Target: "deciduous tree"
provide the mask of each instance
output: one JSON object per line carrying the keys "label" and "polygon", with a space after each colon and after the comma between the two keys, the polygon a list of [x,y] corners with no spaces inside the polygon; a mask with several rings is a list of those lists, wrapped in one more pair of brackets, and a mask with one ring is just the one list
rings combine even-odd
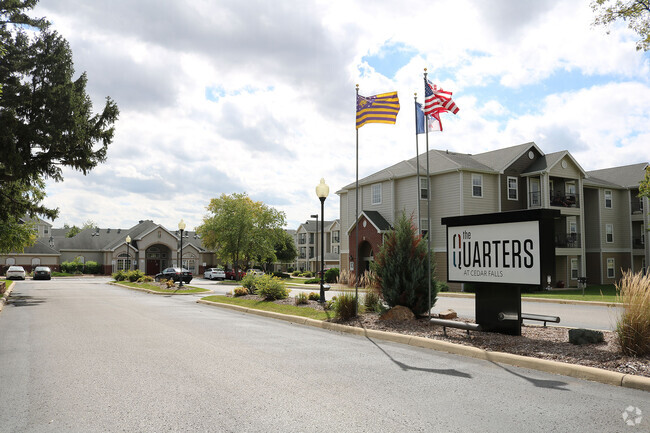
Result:
{"label": "deciduous tree", "polygon": [[613,22],[621,20],[627,22],[629,28],[635,32],[640,38],[637,42],[636,49],[646,51],[650,49],[650,0],[594,0],[591,4],[592,9],[595,13],[596,17],[593,24],[609,27]]}

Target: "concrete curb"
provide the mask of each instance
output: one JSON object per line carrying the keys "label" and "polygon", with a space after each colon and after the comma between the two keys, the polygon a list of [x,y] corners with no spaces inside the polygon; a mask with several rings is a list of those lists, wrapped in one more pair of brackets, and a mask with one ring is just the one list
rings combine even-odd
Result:
{"label": "concrete curb", "polygon": [[[622,304],[595,301],[568,300],[551,298],[521,297],[522,302],[529,302],[550,303],[574,305],[590,305],[595,306],[618,307]],[[440,292],[436,295],[439,297],[466,298],[473,298],[476,296],[471,293],[445,292]]]}
{"label": "concrete curb", "polygon": [[158,295],[172,295],[176,296],[183,295],[196,295],[198,294],[203,295],[207,295],[215,292],[211,290],[203,292],[183,293],[159,292],[147,289],[128,286],[114,282],[108,282],[108,284],[132,290],[144,292],[151,294]]}
{"label": "concrete curb", "polygon": [[421,337],[355,327],[278,313],[252,309],[240,306],[203,300],[198,300],[197,303],[224,308],[240,312],[262,316],[329,330],[337,332],[346,333],[429,349],[480,359],[488,361],[586,380],[650,392],[650,378],[620,373],[598,368],[571,364],[500,352],[493,352],[469,346]]}
{"label": "concrete curb", "polygon": [[1,312],[8,299],[12,291],[15,284],[12,280],[8,283],[6,282],[4,283],[9,284],[6,288],[5,292],[1,298],[0,296],[0,312]]}

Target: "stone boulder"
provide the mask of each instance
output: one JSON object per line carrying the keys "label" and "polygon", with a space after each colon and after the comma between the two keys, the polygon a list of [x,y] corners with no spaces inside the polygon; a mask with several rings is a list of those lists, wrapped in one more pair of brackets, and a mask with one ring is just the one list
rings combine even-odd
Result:
{"label": "stone boulder", "polygon": [[438,317],[441,319],[445,319],[449,320],[454,319],[458,317],[456,312],[455,311],[451,309],[446,309],[448,310],[443,311],[438,314]]}
{"label": "stone boulder", "polygon": [[395,306],[380,316],[379,320],[405,321],[415,320],[415,316],[413,312],[408,308],[404,306]]}
{"label": "stone boulder", "polygon": [[569,342],[576,345],[593,344],[600,343],[604,341],[604,337],[603,332],[595,330],[583,329],[570,329],[568,335],[569,333]]}

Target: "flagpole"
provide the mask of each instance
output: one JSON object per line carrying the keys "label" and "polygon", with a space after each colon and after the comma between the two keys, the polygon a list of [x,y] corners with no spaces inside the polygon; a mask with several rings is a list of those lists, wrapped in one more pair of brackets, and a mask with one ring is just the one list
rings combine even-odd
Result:
{"label": "flagpole", "polygon": [[419,158],[418,135],[418,123],[417,100],[417,93],[414,93],[415,122],[415,128],[416,132],[415,136],[416,140],[416,162],[417,170],[416,189],[417,211],[417,221],[418,235],[421,235],[420,218],[421,218],[420,209],[420,173]]}
{"label": "flagpole", "polygon": [[[430,218],[431,202],[430,204],[431,196],[430,180],[429,153],[429,139],[428,116],[425,114],[426,147],[426,160],[427,196],[427,264],[428,272],[427,270],[428,280],[429,303],[428,305],[429,319],[431,319],[431,261],[431,223]],[[424,77],[425,87],[427,84],[427,68],[424,68]]]}
{"label": "flagpole", "polygon": [[[355,316],[357,315],[358,299],[359,263],[360,265],[359,256],[359,250],[358,246],[359,230],[358,220],[359,216],[359,152],[358,127],[356,126],[356,173],[355,196],[355,223],[356,227],[355,232],[355,254],[353,262],[355,266]],[[359,85],[356,83],[356,97],[355,104],[357,104],[359,93]]]}

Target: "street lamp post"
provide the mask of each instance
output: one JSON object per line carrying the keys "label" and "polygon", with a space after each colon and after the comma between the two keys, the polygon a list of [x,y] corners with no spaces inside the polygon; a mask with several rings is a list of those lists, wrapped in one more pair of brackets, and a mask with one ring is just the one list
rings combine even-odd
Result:
{"label": "street lamp post", "polygon": [[[319,219],[318,214],[313,214],[315,215],[311,215],[311,218],[315,218],[316,220],[316,236],[314,250],[314,257],[317,258],[318,254],[318,221]],[[316,262],[315,266],[316,270],[317,273],[318,271],[318,261],[316,258],[315,262]]]}
{"label": "street lamp post", "polygon": [[129,260],[129,270],[131,270],[131,266],[130,249],[131,238],[128,234],[125,240],[127,245],[127,257]]}
{"label": "street lamp post", "polygon": [[186,225],[182,218],[178,224],[178,227],[180,231],[180,266],[181,274],[180,279],[179,288],[183,287],[183,262],[182,264],[183,256],[183,233],[186,227]]}
{"label": "street lamp post", "polygon": [[322,177],[318,186],[316,186],[316,193],[320,200],[321,204],[321,260],[320,273],[321,271],[320,280],[320,302],[323,303],[325,302],[324,286],[324,271],[323,273],[324,265],[324,203],[329,193],[329,187],[325,183],[324,179]]}

